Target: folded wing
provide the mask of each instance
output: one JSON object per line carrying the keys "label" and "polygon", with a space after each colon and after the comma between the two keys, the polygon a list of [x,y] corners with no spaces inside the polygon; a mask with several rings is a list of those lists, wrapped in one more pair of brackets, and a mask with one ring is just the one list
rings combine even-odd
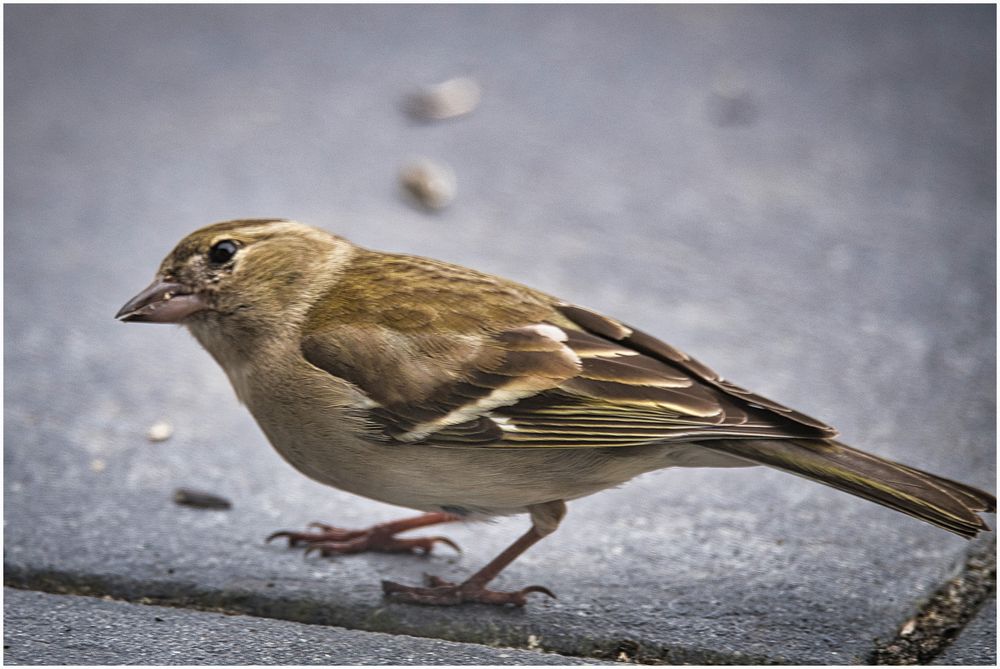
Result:
{"label": "folded wing", "polygon": [[319,332],[304,339],[302,349],[307,361],[356,385],[373,401],[367,412],[374,431],[387,440],[445,446],[473,446],[516,448],[541,447],[573,448],[623,446],[732,437],[831,437],[837,433],[827,425],[725,381],[706,366],[653,337],[579,307],[558,304],[549,321],[519,326],[498,332],[446,337],[373,326],[357,333],[342,327],[334,334]]}

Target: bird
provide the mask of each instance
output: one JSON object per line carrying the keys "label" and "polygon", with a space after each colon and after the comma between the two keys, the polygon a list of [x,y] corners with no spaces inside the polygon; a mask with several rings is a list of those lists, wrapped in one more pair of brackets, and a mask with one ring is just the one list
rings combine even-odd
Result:
{"label": "bird", "polygon": [[556,596],[540,584],[511,591],[492,590],[488,584],[524,551],[557,529],[569,502],[620,485],[641,474],[670,467],[769,466],[816,481],[901,512],[969,539],[990,528],[978,514],[996,512],[994,494],[858,450],[837,441],[838,432],[826,423],[732,383],[686,353],[624,322],[507,279],[437,260],[364,248],[326,231],[287,219],[223,220],[185,236],[163,260],[152,283],[125,304],[115,316],[122,321],[183,324],[219,365],[273,447],[290,465],[311,479],[349,493],[418,511],[422,514],[356,531],[316,522],[303,531],[280,530],[269,536],[330,555],[376,551],[427,554],[437,545],[457,546],[444,536],[403,538],[400,532],[443,523],[528,513],[532,526],[488,564],[458,584],[430,575],[422,586],[383,580],[381,589],[390,600],[427,605],[485,604],[523,606],[531,593]]}

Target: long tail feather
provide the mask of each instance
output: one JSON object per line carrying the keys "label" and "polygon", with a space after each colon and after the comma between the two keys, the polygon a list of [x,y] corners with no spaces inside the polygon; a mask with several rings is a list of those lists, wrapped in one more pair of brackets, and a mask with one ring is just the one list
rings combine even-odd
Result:
{"label": "long tail feather", "polygon": [[978,489],[869,454],[852,448],[833,440],[788,439],[784,440],[746,440],[701,441],[702,446],[809,478],[910,515],[968,538],[990,529],[977,512],[996,512],[996,497]]}

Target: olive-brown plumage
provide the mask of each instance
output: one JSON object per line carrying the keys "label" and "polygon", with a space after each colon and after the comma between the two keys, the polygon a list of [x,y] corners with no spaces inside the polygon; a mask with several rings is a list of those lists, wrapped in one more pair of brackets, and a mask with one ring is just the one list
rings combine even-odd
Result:
{"label": "olive-brown plumage", "polygon": [[743,466],[763,464],[808,477],[969,537],[988,528],[977,513],[995,511],[995,498],[986,492],[858,451],[836,441],[836,431],[822,422],[728,382],[694,358],[626,324],[504,279],[434,260],[371,251],[317,229],[285,220],[241,220],[214,224],[189,235],[164,260],[154,283],[119,311],[122,320],[184,323],[226,371],[237,393],[280,454],[303,473],[323,483],[367,497],[424,511],[424,516],[354,532],[326,526],[312,532],[277,533],[330,554],[365,550],[426,551],[445,538],[399,539],[397,532],[465,517],[530,513],[533,527],[503,554],[460,585],[434,579],[423,589],[385,582],[386,594],[416,603],[452,604],[464,601],[523,604],[527,593],[548,591],[535,585],[513,593],[492,592],[485,585],[523,550],[555,529],[565,511],[565,502],[624,482],[643,472],[671,466]]}

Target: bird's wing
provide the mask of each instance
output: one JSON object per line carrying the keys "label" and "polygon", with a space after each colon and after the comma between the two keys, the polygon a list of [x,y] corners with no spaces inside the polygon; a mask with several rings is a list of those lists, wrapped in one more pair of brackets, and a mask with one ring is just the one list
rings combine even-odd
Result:
{"label": "bird's wing", "polygon": [[789,432],[804,431],[810,433],[794,435],[830,438],[837,436],[837,430],[821,421],[750,391],[726,380],[711,369],[691,356],[648,334],[590,310],[567,304],[560,304],[555,307],[563,316],[586,332],[683,371],[692,379],[714,388],[722,393],[722,404],[736,402],[736,406],[753,411],[766,422],[773,423],[778,418],[778,425],[784,425]]}
{"label": "bird's wing", "polygon": [[570,305],[558,305],[550,321],[517,327],[489,334],[445,335],[399,331],[381,324],[320,330],[302,339],[302,354],[311,364],[352,383],[370,398],[368,421],[385,438],[399,442],[500,447],[607,447],[730,437],[831,437],[837,433],[827,425],[727,382],[698,361],[652,337],[594,312]]}

